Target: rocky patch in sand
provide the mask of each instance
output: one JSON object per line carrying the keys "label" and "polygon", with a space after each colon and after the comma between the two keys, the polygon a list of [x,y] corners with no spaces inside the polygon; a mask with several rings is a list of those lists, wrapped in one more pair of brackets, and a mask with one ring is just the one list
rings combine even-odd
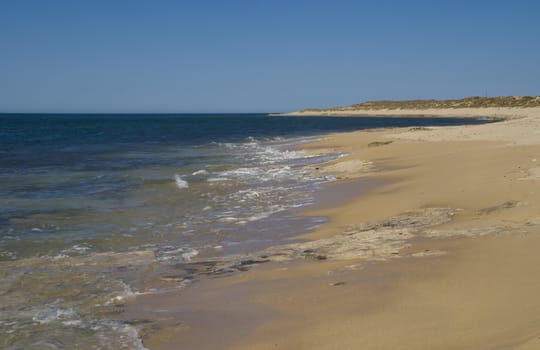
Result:
{"label": "rocky patch in sand", "polygon": [[[207,274],[220,274],[238,271],[244,271],[252,266],[268,262],[290,261],[296,259],[305,259],[315,261],[360,259],[365,260],[384,260],[401,256],[400,250],[409,246],[411,238],[446,238],[460,236],[466,237],[487,235],[501,232],[506,227],[484,227],[465,229],[435,229],[439,225],[450,222],[455,214],[456,209],[448,208],[426,208],[407,212],[387,220],[351,225],[341,234],[331,237],[312,241],[275,246],[253,254],[238,256],[232,256],[206,263]],[[442,254],[444,252],[432,252],[408,254],[416,257]]]}

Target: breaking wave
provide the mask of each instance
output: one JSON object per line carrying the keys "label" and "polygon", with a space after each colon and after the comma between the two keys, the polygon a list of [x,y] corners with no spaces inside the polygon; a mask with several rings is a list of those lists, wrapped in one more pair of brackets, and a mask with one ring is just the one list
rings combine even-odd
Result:
{"label": "breaking wave", "polygon": [[175,173],[174,178],[177,188],[182,189],[188,188],[189,187],[189,183],[181,178],[177,173],[176,175]]}

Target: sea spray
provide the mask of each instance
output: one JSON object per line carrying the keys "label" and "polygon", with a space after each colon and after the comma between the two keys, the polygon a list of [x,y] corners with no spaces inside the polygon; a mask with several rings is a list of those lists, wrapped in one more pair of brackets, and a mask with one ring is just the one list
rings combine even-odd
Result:
{"label": "sea spray", "polygon": [[174,178],[177,188],[182,189],[188,188],[189,187],[189,183],[181,178],[177,173],[176,175],[175,173]]}
{"label": "sea spray", "polygon": [[207,175],[208,173],[208,171],[204,169],[200,169],[202,170],[198,170],[192,173],[193,176]]}

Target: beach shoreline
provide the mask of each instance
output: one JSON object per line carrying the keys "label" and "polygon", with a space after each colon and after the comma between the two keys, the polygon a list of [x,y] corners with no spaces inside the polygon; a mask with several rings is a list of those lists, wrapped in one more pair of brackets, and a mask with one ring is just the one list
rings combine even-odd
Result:
{"label": "beach shoreline", "polygon": [[[535,296],[540,292],[540,284],[534,278],[540,265],[540,258],[536,252],[540,247],[540,194],[538,188],[540,177],[540,109],[534,108],[501,110],[481,109],[457,116],[478,116],[507,119],[503,122],[469,126],[392,129],[334,134],[303,148],[348,153],[347,157],[320,166],[318,171],[331,173],[343,180],[364,179],[382,181],[380,185],[346,201],[326,207],[308,209],[305,215],[329,217],[329,222],[304,237],[310,240],[270,248],[246,258],[251,268],[223,279],[209,281],[205,292],[191,292],[191,309],[224,310],[218,303],[225,301],[227,311],[205,331],[211,333],[226,324],[226,319],[242,320],[242,314],[258,309],[257,322],[243,321],[228,326],[226,348],[243,349],[353,348],[478,349],[504,348],[533,349],[540,344],[540,303]],[[172,349],[190,334],[189,326],[176,326],[156,331],[142,340],[149,349]],[[212,344],[204,342],[190,348],[210,348]],[[177,294],[167,301],[169,305],[183,297]],[[409,111],[394,111],[392,115],[411,115]],[[437,115],[452,116],[444,111]]]}
{"label": "beach shoreline", "polygon": [[524,114],[528,116],[530,111],[538,110],[540,107],[528,107],[524,108],[512,107],[488,107],[484,108],[444,108],[408,109],[404,108],[392,109],[388,108],[368,109],[359,109],[347,108],[332,110],[308,110],[270,114],[273,116],[331,116],[352,117],[363,116],[394,117],[408,117],[412,116],[419,117],[462,117],[498,119],[514,119],[523,117]]}

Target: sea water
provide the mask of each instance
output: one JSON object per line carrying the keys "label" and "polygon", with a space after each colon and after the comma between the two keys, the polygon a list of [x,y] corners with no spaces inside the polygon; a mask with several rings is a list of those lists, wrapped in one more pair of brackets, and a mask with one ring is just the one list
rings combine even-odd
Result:
{"label": "sea water", "polygon": [[195,263],[212,257],[245,253],[275,244],[324,223],[325,218],[308,218],[295,215],[297,209],[313,203],[313,194],[323,183],[334,180],[332,175],[312,171],[309,166],[332,160],[342,155],[308,153],[301,150],[301,145],[325,133],[392,126],[449,125],[484,122],[480,120],[449,118],[409,118],[271,117],[261,114],[99,115],[62,114],[0,115],[0,349],[131,349],[144,348],[132,323],[121,318],[125,301],[145,293],[156,293],[173,288],[183,288],[197,277]]}

